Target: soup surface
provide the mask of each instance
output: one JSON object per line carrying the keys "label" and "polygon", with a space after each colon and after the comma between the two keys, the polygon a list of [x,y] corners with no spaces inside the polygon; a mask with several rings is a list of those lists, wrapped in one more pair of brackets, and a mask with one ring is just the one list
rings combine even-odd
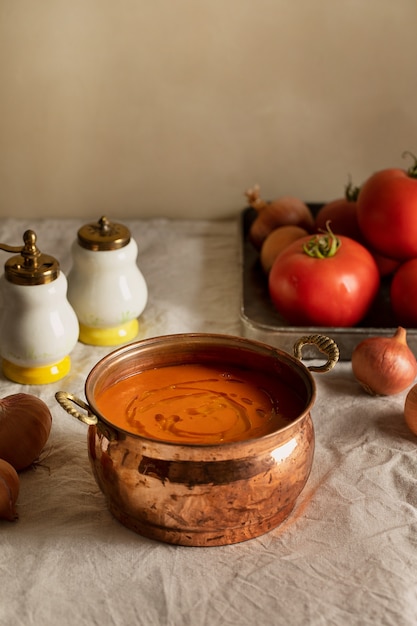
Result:
{"label": "soup surface", "polygon": [[262,436],[285,426],[302,412],[305,403],[299,396],[276,378],[263,373],[227,365],[184,364],[146,370],[117,382],[96,396],[96,404],[103,416],[114,425],[131,433],[169,442],[208,444],[236,441]]}

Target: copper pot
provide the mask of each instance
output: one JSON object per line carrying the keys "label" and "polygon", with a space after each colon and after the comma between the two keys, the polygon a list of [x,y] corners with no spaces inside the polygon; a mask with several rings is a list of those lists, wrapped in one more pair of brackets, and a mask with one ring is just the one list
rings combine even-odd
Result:
{"label": "copper pot", "polygon": [[[316,387],[311,371],[326,372],[338,361],[339,352],[335,343],[327,337],[319,335],[303,336],[294,347],[294,356],[265,344],[238,337],[210,334],[178,334],[147,339],[123,346],[104,357],[93,367],[86,380],[85,389],[86,403],[71,394],[61,391],[56,394],[56,399],[67,412],[88,424],[88,454],[96,481],[106,498],[109,510],[122,524],[143,536],[173,544],[193,546],[215,546],[235,543],[258,536],[274,528],[288,517],[310,474],[314,450],[314,431],[310,411],[315,401]],[[215,358],[225,364],[243,366],[274,375],[302,395],[304,410],[284,428],[258,438],[212,445],[180,444],[144,438],[114,426],[111,415],[99,412],[96,402],[97,393],[118,381],[145,369],[191,362],[209,362]],[[328,358],[324,365],[307,368],[301,361],[302,346],[314,343]],[[86,411],[82,414],[74,405]]]}

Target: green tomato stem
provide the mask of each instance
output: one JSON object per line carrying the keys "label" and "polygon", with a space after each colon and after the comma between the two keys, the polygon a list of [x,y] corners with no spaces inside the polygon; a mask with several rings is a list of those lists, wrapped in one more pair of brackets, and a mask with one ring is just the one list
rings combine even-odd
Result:
{"label": "green tomato stem", "polygon": [[345,188],[345,197],[347,201],[352,202],[356,202],[358,198],[360,190],[360,187],[353,185],[352,181],[350,179],[349,181]]}
{"label": "green tomato stem", "polygon": [[407,171],[408,176],[412,178],[417,178],[417,158],[412,152],[408,151],[404,151],[402,155],[403,159],[407,156],[409,156],[414,159],[414,163],[413,164]]}
{"label": "green tomato stem", "polygon": [[320,259],[324,259],[334,257],[341,245],[341,240],[331,231],[329,223],[328,221],[326,225],[327,229],[323,234],[318,234],[313,237],[303,245],[303,250],[309,257]]}

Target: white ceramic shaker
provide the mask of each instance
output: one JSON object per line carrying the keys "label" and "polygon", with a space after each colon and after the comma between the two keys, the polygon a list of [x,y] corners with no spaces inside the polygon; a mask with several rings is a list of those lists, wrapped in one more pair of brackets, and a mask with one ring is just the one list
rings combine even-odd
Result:
{"label": "white ceramic shaker", "polygon": [[68,275],[68,298],[78,317],[80,329],[79,340],[85,344],[107,346],[117,345],[131,341],[137,336],[139,329],[138,319],[147,304],[148,294],[147,284],[136,262],[138,251],[137,245],[128,228],[121,224],[110,222],[104,215],[95,223],[86,224],[78,230],[77,237],[72,246],[73,265]]}
{"label": "white ceramic shaker", "polygon": [[10,246],[0,243],[0,249],[8,252],[21,253],[7,260],[4,267],[4,272],[0,277],[1,304],[0,325],[0,351],[3,373],[8,379],[21,384],[41,384],[54,382],[67,375],[71,367],[70,353],[78,341],[79,327],[77,317],[67,298],[67,279],[60,269],[58,261],[53,257],[40,252],[36,244],[36,234],[30,229],[23,234],[24,247]]}

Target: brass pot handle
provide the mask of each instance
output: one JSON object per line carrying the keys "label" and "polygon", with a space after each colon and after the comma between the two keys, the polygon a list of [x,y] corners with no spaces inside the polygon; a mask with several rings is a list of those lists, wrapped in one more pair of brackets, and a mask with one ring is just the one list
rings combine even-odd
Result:
{"label": "brass pot handle", "polygon": [[[110,441],[114,441],[118,439],[118,435],[117,431],[98,419],[98,417],[93,413],[88,405],[82,400],[73,394],[62,391],[58,391],[55,395],[57,401],[69,414],[85,424],[89,426],[96,425],[98,430]],[[79,412],[73,405],[73,403],[86,411],[86,414]]]}
{"label": "brass pot handle", "polygon": [[302,349],[304,345],[315,345],[319,351],[326,355],[328,359],[326,363],[320,366],[309,366],[308,369],[314,372],[324,373],[330,371],[335,366],[339,359],[339,349],[336,343],[330,338],[324,335],[316,334],[301,337],[294,345],[294,356],[300,360],[302,359]]}
{"label": "brass pot handle", "polygon": [[[97,416],[92,413],[89,406],[83,401],[76,396],[72,394],[62,391],[58,391],[55,395],[56,400],[61,406],[65,410],[72,416],[76,418],[80,421],[88,425],[95,425],[99,422]],[[87,414],[80,413],[76,408],[72,405],[74,404],[87,411]]]}

